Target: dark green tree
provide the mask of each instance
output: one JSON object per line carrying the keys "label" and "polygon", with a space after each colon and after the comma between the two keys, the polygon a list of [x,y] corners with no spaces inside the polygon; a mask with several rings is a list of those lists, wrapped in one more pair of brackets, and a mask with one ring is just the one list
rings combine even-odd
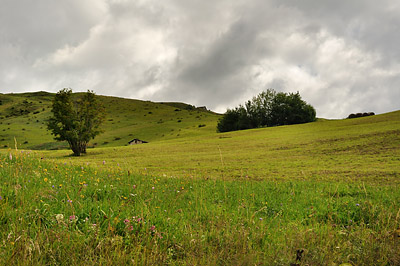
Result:
{"label": "dark green tree", "polygon": [[315,121],[316,117],[316,112],[314,108],[302,100],[299,93],[276,93],[273,89],[269,89],[256,96],[251,100],[247,101],[244,106],[241,105],[234,109],[229,109],[219,121],[217,127],[217,131],[222,132],[261,127],[272,126],[286,125],[304,123]]}
{"label": "dark green tree", "polygon": [[221,118],[217,126],[217,130],[220,132],[226,132],[239,130],[248,129],[252,128],[250,120],[247,114],[246,110],[243,106],[239,106],[234,109],[228,109],[224,116]]}
{"label": "dark green tree", "polygon": [[75,156],[79,156],[83,153],[86,153],[87,145],[89,141],[102,132],[100,126],[104,120],[105,116],[105,111],[103,105],[99,103],[94,92],[88,91],[76,100],[73,99],[72,90],[68,89],[63,89],[56,94],[52,105],[52,115],[49,119],[47,125],[48,128],[58,141],[67,141]]}
{"label": "dark green tree", "polygon": [[285,93],[281,92],[276,94],[271,103],[270,124],[271,126],[275,126],[297,124],[311,122],[315,121],[316,117],[316,112],[314,108],[301,99],[299,92],[295,93]]}

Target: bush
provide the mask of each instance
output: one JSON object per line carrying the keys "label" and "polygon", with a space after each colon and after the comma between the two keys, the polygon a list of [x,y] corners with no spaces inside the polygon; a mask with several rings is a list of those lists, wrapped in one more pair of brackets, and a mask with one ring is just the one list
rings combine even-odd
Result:
{"label": "bush", "polygon": [[372,116],[376,114],[373,112],[365,112],[363,113],[357,113],[355,114],[353,113],[348,116],[347,119],[357,118],[361,117]]}

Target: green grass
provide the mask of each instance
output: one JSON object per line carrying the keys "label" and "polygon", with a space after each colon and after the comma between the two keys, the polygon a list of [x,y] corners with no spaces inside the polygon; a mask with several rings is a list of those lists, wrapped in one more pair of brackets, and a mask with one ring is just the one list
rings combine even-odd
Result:
{"label": "green grass", "polygon": [[40,152],[41,156],[54,160],[60,163],[69,162],[74,164],[113,169],[118,164],[120,168],[135,173],[143,173],[146,167],[146,172],[156,175],[179,177],[191,176],[196,177],[238,179],[248,178],[254,180],[270,179],[275,180],[291,180],[295,179],[306,180],[334,180],[350,182],[398,183],[400,168],[400,111],[371,117],[348,120],[321,121],[300,125],[287,126],[241,131],[221,134],[211,133],[207,135],[175,139],[142,145],[88,150],[88,155],[78,158],[70,158],[71,151],[62,151]]}
{"label": "green grass", "polygon": [[211,180],[188,178],[169,178],[147,175],[131,175],[117,169],[112,172],[51,163],[26,153],[13,152],[11,161],[8,154],[1,159],[0,168],[1,187],[0,214],[0,261],[4,264],[36,265],[41,264],[72,265],[78,264],[191,265],[288,265],[295,262],[297,250],[303,250],[302,265],[331,265],[349,262],[355,265],[395,265],[400,263],[400,257],[398,251],[400,242],[396,230],[399,225],[400,191],[398,186],[376,186],[363,183],[347,183],[323,181],[291,181]]}
{"label": "green grass", "polygon": [[[214,133],[220,115],[182,103],[158,103],[113,97],[98,96],[106,109],[106,119],[103,126],[104,132],[89,143],[89,147],[110,147],[127,145],[130,140],[137,138],[150,142],[172,139],[178,139],[187,136],[199,136]],[[40,150],[53,149],[64,149],[68,147],[67,143],[57,143],[47,129],[46,120],[51,114],[51,107],[54,94],[45,92],[37,92],[35,93],[7,94],[0,94],[0,148],[15,147],[15,137],[19,148]]]}
{"label": "green grass", "polygon": [[[346,120],[320,120],[314,123],[243,131],[220,134],[206,128],[181,128],[181,136],[157,137],[147,144],[124,147],[109,147],[89,149],[87,155],[74,158],[68,150],[50,151],[2,150],[0,157],[0,264],[33,265],[268,265],[339,265],[347,262],[353,265],[400,265],[400,111],[376,116]],[[171,108],[173,114],[180,112],[175,104],[157,105],[158,109]],[[146,125],[148,115],[143,120],[135,126]],[[301,259],[296,260],[297,253],[303,251]],[[153,115],[160,116],[151,106]],[[119,106],[110,114],[117,114]]]}

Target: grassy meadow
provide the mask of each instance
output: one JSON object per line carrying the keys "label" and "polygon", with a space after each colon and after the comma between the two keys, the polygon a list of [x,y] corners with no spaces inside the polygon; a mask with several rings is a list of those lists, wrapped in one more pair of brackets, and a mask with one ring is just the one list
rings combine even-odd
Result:
{"label": "grassy meadow", "polygon": [[[319,120],[313,123],[242,131],[219,134],[206,127],[196,127],[197,120],[190,126],[174,130],[175,137],[154,137],[154,141],[142,145],[104,147],[89,149],[87,155],[74,158],[69,150],[34,151],[23,149],[3,149],[0,154],[0,264],[23,265],[281,265],[400,265],[400,111],[386,114],[348,120]],[[210,115],[210,125],[217,120]]]}
{"label": "grassy meadow", "polygon": [[[215,132],[218,119],[221,115],[183,103],[160,103],[104,96],[98,96],[99,101],[103,104],[106,110],[106,118],[103,125],[104,133],[95,138],[88,147],[111,147],[127,145],[129,141],[135,138],[150,142],[161,140],[183,138],[187,136],[200,136]],[[56,142],[47,130],[46,121],[51,114],[52,99],[55,93],[39,92],[34,93],[0,94],[0,148],[14,148],[16,139],[19,147],[24,149],[41,150],[67,149],[69,145],[65,142]],[[80,93],[75,93],[73,97],[78,97]]]}

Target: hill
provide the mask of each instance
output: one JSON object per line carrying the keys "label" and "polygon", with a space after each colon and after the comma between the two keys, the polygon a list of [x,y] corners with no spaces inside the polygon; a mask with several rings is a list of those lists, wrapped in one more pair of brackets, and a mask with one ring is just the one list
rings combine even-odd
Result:
{"label": "hill", "polygon": [[[362,118],[338,120],[319,120],[313,123],[248,130],[225,133],[212,133],[200,136],[190,136],[141,145],[126,147],[96,149],[88,152],[88,156],[80,158],[67,158],[71,151],[45,152],[43,156],[54,159],[58,162],[67,162],[80,165],[88,164],[102,168],[118,166],[131,172],[143,172],[145,168],[147,173],[154,175],[226,178],[233,179],[241,178],[262,179],[325,179],[332,180],[337,179],[355,182],[366,180],[377,182],[397,182],[400,175],[400,111],[385,114]],[[103,166],[103,160],[108,163]]]}
{"label": "hill", "polygon": [[69,150],[51,151],[0,150],[0,240],[2,244],[0,264],[45,265],[51,264],[64,265],[96,264],[115,265],[376,265],[400,265],[399,245],[400,173],[400,111],[375,116],[342,120],[322,120],[306,124],[257,129],[219,134],[212,131],[162,139],[142,145],[89,149],[87,155],[74,158]]}
{"label": "hill", "polygon": [[[95,147],[125,146],[131,140],[136,138],[150,142],[166,139],[180,138],[190,135],[198,136],[215,132],[217,121],[221,115],[183,103],[159,103],[114,97],[98,96],[106,108],[106,120],[103,128],[105,132],[94,139],[89,145]],[[14,136],[17,141],[18,147],[25,149],[55,149],[68,148],[67,144],[54,141],[52,136],[47,130],[45,122],[51,113],[51,105],[54,94],[46,92],[37,92],[33,93],[7,94],[0,94],[0,148],[15,147]],[[75,97],[80,93],[75,93]]]}

